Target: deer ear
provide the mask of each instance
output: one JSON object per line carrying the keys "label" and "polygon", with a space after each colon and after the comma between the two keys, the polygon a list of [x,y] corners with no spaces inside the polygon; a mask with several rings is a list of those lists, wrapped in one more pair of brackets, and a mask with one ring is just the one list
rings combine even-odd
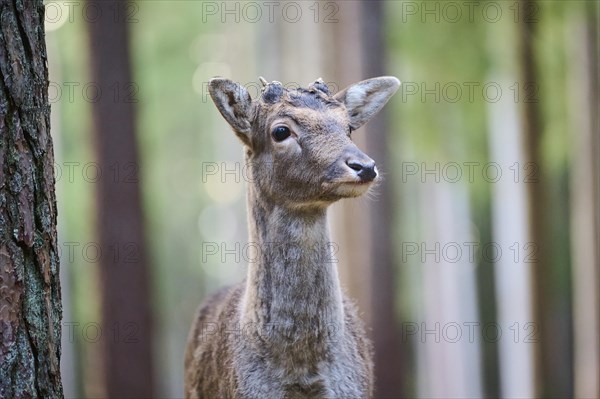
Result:
{"label": "deer ear", "polygon": [[237,135],[246,145],[250,145],[252,100],[247,90],[240,84],[224,78],[214,78],[209,81],[208,88],[212,99],[221,114],[229,124]]}
{"label": "deer ear", "polygon": [[378,113],[400,86],[400,81],[394,77],[378,77],[359,82],[348,87],[335,95],[335,99],[345,104],[350,120],[350,126],[354,131],[370,120],[374,115]]}

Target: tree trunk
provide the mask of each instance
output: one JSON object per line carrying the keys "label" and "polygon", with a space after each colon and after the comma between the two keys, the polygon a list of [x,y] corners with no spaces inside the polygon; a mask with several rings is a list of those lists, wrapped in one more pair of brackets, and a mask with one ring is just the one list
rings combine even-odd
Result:
{"label": "tree trunk", "polygon": [[[551,263],[548,255],[551,249],[547,238],[548,223],[547,216],[548,215],[545,185],[549,178],[543,164],[542,149],[542,128],[540,110],[540,104],[536,102],[524,102],[522,111],[525,161],[535,164],[540,173],[536,182],[527,185],[527,206],[529,218],[529,241],[535,245],[536,253],[536,260],[532,264],[532,280],[533,312],[538,341],[534,348],[535,392],[536,397],[546,396],[551,392],[557,391],[549,386],[557,383],[551,379],[554,354],[561,349],[561,345],[555,342],[556,338],[552,331],[548,314],[549,305],[552,301],[552,294],[549,283]],[[539,88],[538,71],[536,63],[535,36],[538,21],[532,22],[523,19],[519,25],[520,31],[520,60],[523,85],[532,85]],[[536,0],[522,0],[522,9],[535,9]]]}
{"label": "tree trunk", "polygon": [[[377,190],[379,194],[377,200],[369,203],[370,227],[371,290],[373,337],[376,380],[376,392],[378,398],[395,398],[403,396],[403,363],[404,349],[401,340],[395,305],[395,288],[397,284],[394,267],[394,258],[392,238],[394,234],[392,227],[395,213],[391,183],[393,179],[383,179]],[[368,78],[385,75],[386,49],[384,34],[384,10],[385,2],[362,1],[363,24],[362,35],[364,78]],[[377,162],[378,169],[389,174],[394,169],[388,153],[389,143],[389,124],[387,118],[389,110],[384,108],[380,114],[374,117],[367,126],[366,139],[367,154]]]}
{"label": "tree trunk", "polygon": [[600,397],[600,292],[598,284],[600,280],[600,254],[598,244],[600,237],[600,212],[598,208],[600,183],[600,130],[598,112],[599,107],[598,16],[598,5],[591,1],[575,11],[569,23],[576,28],[569,44],[571,64],[568,75],[572,80],[568,82],[570,107],[573,123],[573,142],[570,184],[571,245],[573,283],[574,345],[574,396],[578,398]]}
{"label": "tree trunk", "polygon": [[131,77],[128,27],[125,18],[115,18],[115,7],[119,3],[97,1],[95,5],[101,17],[88,23],[90,45],[92,80],[98,89],[93,104],[93,120],[99,177],[97,187],[97,197],[99,246],[102,252],[100,263],[102,306],[103,377],[107,396],[111,398],[130,397],[148,398],[153,396],[152,328],[149,266],[145,254],[141,200],[138,171],[139,167],[135,130],[134,104],[137,87]]}
{"label": "tree trunk", "polygon": [[50,108],[48,98],[48,77],[44,28],[44,7],[41,0],[2,0],[0,6],[0,153],[0,398],[48,397],[59,398],[63,396],[59,364],[62,309],[60,300],[59,262],[56,229],[56,204],[54,188],[54,160],[52,140],[50,134]]}

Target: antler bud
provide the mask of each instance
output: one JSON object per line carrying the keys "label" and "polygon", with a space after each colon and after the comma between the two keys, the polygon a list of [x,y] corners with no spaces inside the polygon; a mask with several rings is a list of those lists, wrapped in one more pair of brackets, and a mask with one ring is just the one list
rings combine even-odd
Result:
{"label": "antler bud", "polygon": [[274,103],[278,101],[283,94],[284,90],[282,83],[276,81],[267,84],[263,89],[262,98],[265,102],[270,103]]}
{"label": "antler bud", "polygon": [[319,78],[309,85],[309,89],[316,90],[317,90],[327,95],[331,95],[328,87],[325,83],[322,78]]}

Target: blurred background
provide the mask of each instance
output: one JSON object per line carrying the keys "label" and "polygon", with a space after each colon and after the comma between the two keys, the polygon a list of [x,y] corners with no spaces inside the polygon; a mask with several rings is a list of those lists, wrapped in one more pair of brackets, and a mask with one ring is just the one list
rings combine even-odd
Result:
{"label": "blurred background", "polygon": [[598,48],[599,3],[595,1],[152,1],[47,1],[46,28],[55,150],[64,315],[62,373],[66,397],[183,397],[183,352],[195,309],[208,293],[243,278],[247,270],[244,164],[241,147],[208,96],[207,81],[217,74],[243,83],[253,97],[259,93],[258,76],[283,82],[289,88],[304,86],[321,76],[335,92],[356,81],[385,74],[400,78],[403,86],[378,117],[352,135],[359,146],[375,159],[386,180],[371,197],[336,203],[329,212],[340,274],[349,296],[355,298],[375,346],[377,398],[423,397],[600,398],[599,189]]}

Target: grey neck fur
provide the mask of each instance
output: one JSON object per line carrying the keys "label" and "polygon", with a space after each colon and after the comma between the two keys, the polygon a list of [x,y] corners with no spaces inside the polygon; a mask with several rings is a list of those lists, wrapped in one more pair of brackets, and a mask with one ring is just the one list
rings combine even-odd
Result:
{"label": "grey neck fur", "polygon": [[303,358],[304,347],[326,350],[325,346],[332,333],[342,333],[344,314],[342,296],[336,266],[333,257],[325,207],[306,209],[291,209],[274,203],[259,192],[256,186],[250,182],[247,195],[249,235],[250,243],[260,249],[260,253],[249,265],[245,294],[241,304],[241,326],[256,328],[260,334],[269,334],[270,349],[276,350],[280,345],[286,347],[288,357],[293,347],[299,348],[298,356]]}

